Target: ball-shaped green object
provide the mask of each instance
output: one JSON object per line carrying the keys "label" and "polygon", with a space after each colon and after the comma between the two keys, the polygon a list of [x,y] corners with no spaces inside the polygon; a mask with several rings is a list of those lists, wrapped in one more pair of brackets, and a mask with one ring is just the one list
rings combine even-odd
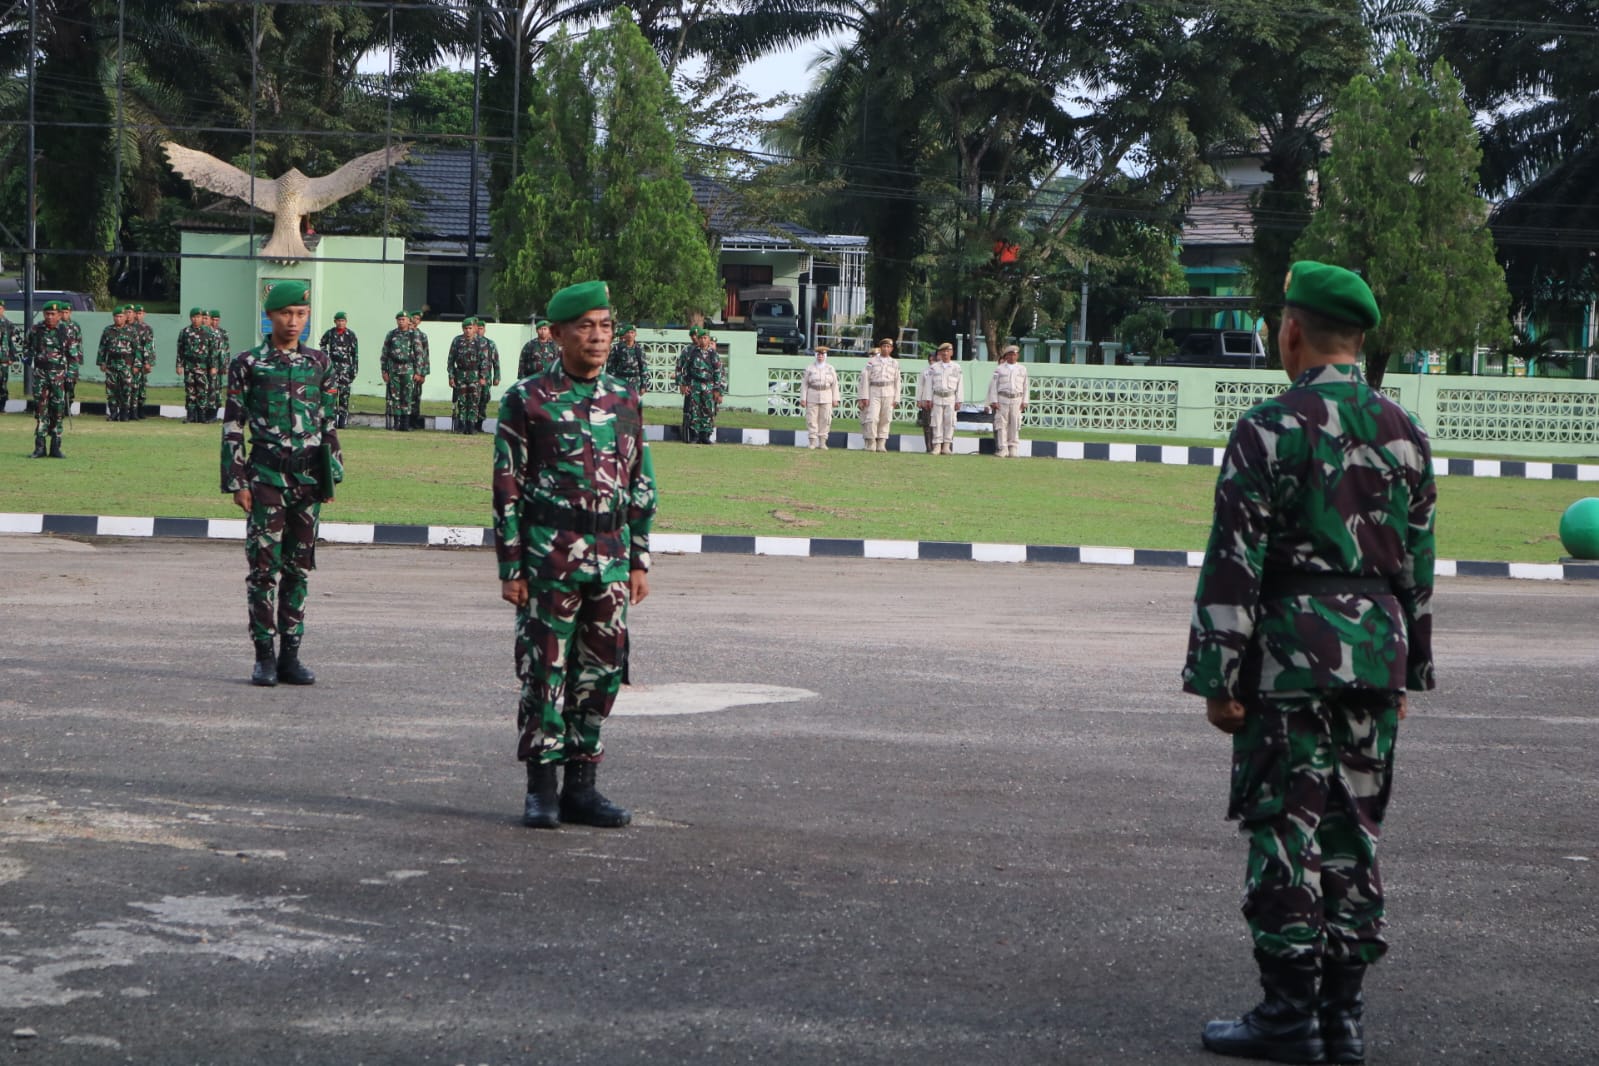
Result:
{"label": "ball-shaped green object", "polygon": [[1565,510],[1559,525],[1559,537],[1565,549],[1571,557],[1587,560],[1599,560],[1599,498],[1589,497],[1574,502]]}

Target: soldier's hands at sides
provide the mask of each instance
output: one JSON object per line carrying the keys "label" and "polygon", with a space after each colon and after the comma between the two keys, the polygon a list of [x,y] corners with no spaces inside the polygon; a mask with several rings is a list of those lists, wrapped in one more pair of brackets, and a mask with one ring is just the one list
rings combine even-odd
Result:
{"label": "soldier's hands at sides", "polygon": [[251,491],[247,488],[236,490],[233,494],[233,501],[238,506],[247,514],[251,512],[253,500]]}
{"label": "soldier's hands at sides", "polygon": [[1398,697],[1397,708],[1397,718],[1402,721],[1407,717],[1408,710],[1406,693],[1401,692]]}
{"label": "soldier's hands at sides", "polygon": [[647,596],[649,592],[647,571],[636,569],[630,571],[628,580],[630,597],[629,601],[630,605],[636,605],[642,602]]}
{"label": "soldier's hands at sides", "polygon": [[689,389],[687,385],[683,386],[680,386],[680,393],[685,396],[689,394]]}
{"label": "soldier's hands at sides", "polygon": [[1206,698],[1206,716],[1208,721],[1219,730],[1230,735],[1239,732],[1244,727],[1246,714],[1243,704],[1236,699],[1214,698]]}
{"label": "soldier's hands at sides", "polygon": [[502,580],[501,598],[507,602],[519,608],[527,605],[529,598],[529,591],[526,579]]}

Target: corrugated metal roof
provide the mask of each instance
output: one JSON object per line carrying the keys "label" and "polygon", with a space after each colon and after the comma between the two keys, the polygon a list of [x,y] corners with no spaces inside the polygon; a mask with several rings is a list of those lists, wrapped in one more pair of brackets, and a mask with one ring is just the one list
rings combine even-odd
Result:
{"label": "corrugated metal roof", "polygon": [[1187,210],[1181,237],[1184,246],[1252,246],[1254,225],[1250,207],[1251,192],[1247,189],[1203,193],[1195,197]]}

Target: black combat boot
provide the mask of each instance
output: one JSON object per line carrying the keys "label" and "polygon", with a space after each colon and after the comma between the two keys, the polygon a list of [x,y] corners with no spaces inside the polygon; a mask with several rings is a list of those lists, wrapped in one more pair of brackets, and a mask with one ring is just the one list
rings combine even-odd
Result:
{"label": "black combat boot", "polygon": [[35,438],[35,448],[29,457],[34,459],[41,458],[45,458],[47,454],[44,438],[41,436]]}
{"label": "black combat boot", "polygon": [[1224,1055],[1289,1063],[1318,1063],[1327,1061],[1317,1013],[1317,959],[1285,960],[1265,955],[1256,951],[1265,997],[1258,1006],[1237,1020],[1215,1020],[1206,1024],[1202,1037],[1203,1044],[1208,1050]]}
{"label": "black combat boot", "polygon": [[1330,1063],[1355,1064],[1364,1062],[1363,1015],[1362,983],[1368,964],[1357,960],[1336,960],[1324,959],[1320,995],[1319,1017],[1322,1034],[1326,1049],[1326,1061]]}
{"label": "black combat boot", "polygon": [[538,762],[536,756],[527,763],[527,791],[524,804],[523,825],[531,828],[558,829],[561,823],[560,802],[557,795],[558,777],[558,764]]}
{"label": "black combat boot", "polygon": [[284,634],[280,639],[281,648],[276,660],[276,675],[278,680],[287,685],[311,685],[315,683],[315,675],[298,660],[301,637]]}
{"label": "black combat boot", "polygon": [[65,458],[59,437],[53,437],[51,441],[49,455],[50,458],[61,459]]}
{"label": "black combat boot", "polygon": [[564,786],[560,798],[560,817],[564,822],[599,827],[623,827],[631,822],[631,813],[608,800],[596,788],[597,765],[589,760],[566,763]]}
{"label": "black combat boot", "polygon": [[251,679],[252,684],[265,687],[276,686],[279,682],[276,656],[272,639],[255,642],[256,659]]}

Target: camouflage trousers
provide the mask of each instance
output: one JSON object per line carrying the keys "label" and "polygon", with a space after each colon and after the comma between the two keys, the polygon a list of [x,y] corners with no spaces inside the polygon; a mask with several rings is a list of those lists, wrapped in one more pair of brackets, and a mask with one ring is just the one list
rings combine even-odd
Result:
{"label": "camouflage trousers", "polygon": [[54,381],[35,377],[35,397],[36,419],[35,440],[36,444],[44,442],[48,438],[59,441],[64,423],[70,409],[71,397],[71,388],[68,382],[61,380]]}
{"label": "camouflage trousers", "polygon": [[223,405],[223,397],[226,385],[228,367],[224,366],[215,373],[211,373],[210,368],[207,368],[206,375],[208,382],[204,407],[204,412],[208,418],[217,417],[217,412]]}
{"label": "camouflage trousers", "polygon": [[347,380],[342,380],[335,390],[336,413],[341,427],[349,411],[352,393],[352,383]]}
{"label": "camouflage trousers", "polygon": [[599,761],[603,755],[601,728],[612,707],[622,680],[622,664],[626,643],[626,618],[629,587],[626,582],[589,582],[541,587],[531,582],[529,604],[517,611],[516,670],[522,684],[518,714],[519,740],[516,758],[551,763],[567,761]]}
{"label": "camouflage trousers", "polygon": [[1244,729],[1234,735],[1230,816],[1238,819],[1249,846],[1243,910],[1256,950],[1272,957],[1357,959],[1372,963],[1385,952],[1383,894],[1375,851],[1389,797],[1397,723],[1398,693],[1344,690],[1308,697],[1257,697],[1245,701],[1248,712]]}
{"label": "camouflage trousers", "polygon": [[249,626],[252,641],[258,643],[272,640],[275,633],[296,637],[303,635],[309,572],[315,568],[315,544],[320,503],[316,486],[294,483],[288,489],[251,481],[252,506],[247,522],[245,549],[250,570],[246,579]]}
{"label": "camouflage trousers", "polygon": [[452,413],[455,432],[466,434],[475,432],[482,420],[487,388],[480,385],[470,385],[454,388],[452,395],[453,402]]}
{"label": "camouflage trousers", "polygon": [[130,385],[130,410],[136,413],[144,407],[146,402],[149,372],[142,363],[133,366],[130,371],[131,378]]}
{"label": "camouflage trousers", "polygon": [[107,363],[103,368],[108,415],[112,415],[131,410],[136,394],[136,388],[133,365],[123,362]]}
{"label": "camouflage trousers", "polygon": [[4,405],[10,400],[9,385],[10,365],[4,362],[0,362],[0,413],[3,413]]}
{"label": "camouflage trousers", "polygon": [[419,397],[420,383],[416,382],[414,376],[408,373],[393,373],[387,383],[385,412],[386,428],[393,429],[410,428],[413,404]]}
{"label": "camouflage trousers", "polygon": [[688,393],[684,398],[681,432],[683,440],[690,443],[711,443],[714,437],[717,408],[713,388],[708,384],[690,384]]}
{"label": "camouflage trousers", "polygon": [[191,422],[204,422],[211,416],[205,408],[210,392],[212,376],[205,367],[198,368],[188,367],[183,370],[183,378],[185,397],[186,419]]}

